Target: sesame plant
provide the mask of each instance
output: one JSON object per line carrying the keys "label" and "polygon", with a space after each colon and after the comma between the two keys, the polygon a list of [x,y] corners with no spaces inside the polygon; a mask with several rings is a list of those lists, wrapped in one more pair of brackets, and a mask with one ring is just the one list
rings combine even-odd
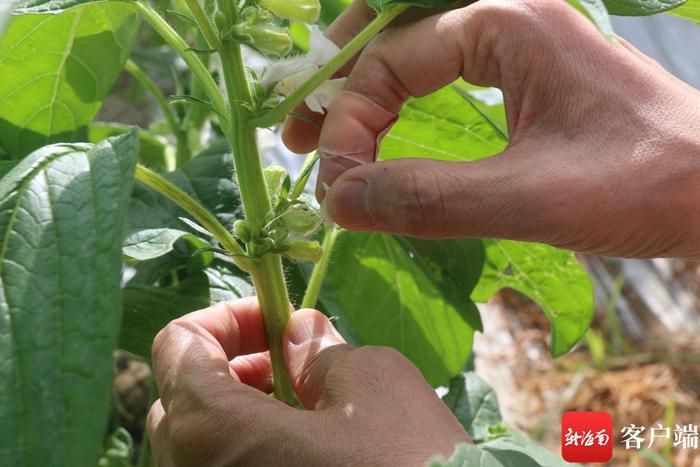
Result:
{"label": "sesame plant", "polygon": [[[285,369],[280,340],[293,306],[318,307],[330,316],[349,343],[392,346],[407,355],[434,386],[451,386],[445,401],[458,413],[477,408],[461,399],[489,389],[464,370],[470,356],[473,333],[482,328],[475,302],[486,301],[503,287],[514,289],[536,301],[551,323],[551,347],[554,357],[568,352],[584,334],[592,319],[593,295],[591,282],[573,254],[544,245],[490,239],[426,240],[388,235],[348,232],[324,221],[307,185],[318,158],[311,153],[296,174],[277,166],[264,166],[257,138],[271,133],[285,117],[304,118],[294,111],[303,102],[314,112],[324,113],[345,81],[334,74],[407,8],[446,8],[462,6],[446,0],[367,0],[377,16],[342,49],[325,38],[321,31],[348,2],[342,0],[24,0],[0,4],[0,298],[0,465],[63,466],[126,465],[133,446],[122,430],[106,435],[110,412],[113,351],[118,347],[148,360],[152,338],[170,320],[214,302],[255,294],[259,299],[270,349],[275,397],[295,407],[297,401]],[[458,82],[429,96],[409,101],[381,145],[379,159],[415,156],[471,161],[498,153],[508,144],[503,105],[497,92]],[[103,120],[110,110],[110,92],[122,73],[150,96],[162,116],[137,128]],[[608,14],[652,15],[678,6],[683,0],[570,0],[614,40]],[[485,421],[471,413],[460,418],[477,442],[505,435],[494,407]],[[691,0],[677,12],[698,22],[698,0]],[[265,59],[264,65],[254,67],[243,59]]]}

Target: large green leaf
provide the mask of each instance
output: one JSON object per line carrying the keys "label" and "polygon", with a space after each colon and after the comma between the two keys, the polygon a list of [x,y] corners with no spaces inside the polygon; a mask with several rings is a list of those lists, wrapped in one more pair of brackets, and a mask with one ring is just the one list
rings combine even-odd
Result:
{"label": "large green leaf", "polygon": [[686,0],[603,0],[609,13],[613,15],[624,16],[644,16],[651,15],[667,11],[677,7],[683,4]]}
{"label": "large green leaf", "polygon": [[107,420],[112,376],[112,352],[116,345],[121,313],[120,281],[122,264],[120,246],[138,149],[138,139],[134,132],[95,146],[84,144],[50,146],[37,151],[26,158],[0,181],[0,434],[0,465],[12,466],[93,467],[97,461]]}
{"label": "large green leaf", "polygon": [[114,2],[123,1],[121,2],[134,1],[132,0],[19,0],[15,8],[15,14],[29,14],[46,13],[59,14],[68,9],[90,3],[100,3],[109,1]]}
{"label": "large green leaf", "polygon": [[129,283],[124,289],[124,303],[120,347],[145,358],[150,358],[150,348],[156,333],[172,320],[185,314],[208,306],[214,303],[250,296],[254,294],[252,285],[248,281],[247,276],[232,264],[217,260],[204,269],[190,274],[182,281],[167,287],[159,287],[137,283]]}
{"label": "large green leaf", "polygon": [[458,447],[449,461],[433,461],[432,466],[511,466],[515,467],[526,466],[536,466],[561,467],[578,465],[564,462],[562,458],[534,442],[518,431],[509,427],[503,423],[495,392],[489,385],[474,372],[464,372],[450,380],[449,392],[442,399],[468,432],[476,445],[466,445]]}
{"label": "large green leaf", "polygon": [[700,0],[687,0],[683,5],[668,12],[671,13],[669,14],[687,19],[694,22],[700,26]]}
{"label": "large green leaf", "polygon": [[201,272],[172,287],[158,287],[142,285],[128,285],[124,289],[123,316],[119,346],[128,351],[146,358],[150,358],[150,349],[155,336],[167,323],[176,318],[192,311],[204,308],[210,304],[209,283],[205,274]]}
{"label": "large green leaf", "polygon": [[327,311],[342,318],[353,333],[357,344],[381,345],[393,347],[402,352],[419,367],[429,382],[434,385],[444,384],[462,369],[470,353],[473,330],[481,327],[476,307],[469,299],[470,291],[478,277],[483,264],[483,251],[481,241],[457,240],[434,242],[381,235],[344,232],[338,237],[321,300]]}
{"label": "large green leaf", "polygon": [[451,379],[449,385],[449,391],[442,399],[465,428],[475,442],[483,441],[489,438],[491,434],[490,429],[502,422],[495,391],[482,379],[473,372],[464,372]]}
{"label": "large green leaf", "polygon": [[[459,161],[480,159],[501,152],[507,144],[502,134],[495,130],[476,108],[470,106],[456,90],[449,87],[425,97],[409,100],[402,108],[399,119],[382,141],[379,155],[381,160],[386,160],[410,157],[421,157],[435,159]],[[487,107],[497,107],[501,104]]]}
{"label": "large green leaf", "polygon": [[11,158],[20,159],[36,148],[52,142],[83,141],[87,140],[87,125],[92,119],[120,73],[131,49],[139,27],[139,20],[131,7],[122,3],[106,4],[82,6],[59,15],[26,15],[13,17],[0,44],[0,145]]}
{"label": "large green leaf", "polygon": [[[166,170],[170,167],[175,167],[175,149],[169,146],[165,138],[154,134],[147,130],[139,129],[140,151],[140,155],[139,159],[141,163],[153,169]],[[88,136],[88,142],[98,142],[110,137],[117,136],[131,130],[132,126],[117,123],[107,122],[94,122],[89,125]]]}
{"label": "large green leaf", "polygon": [[[444,160],[465,161],[480,159],[502,151],[508,145],[503,130],[505,120],[502,104],[486,94],[479,94],[477,89],[459,81],[453,86],[419,99],[410,100],[401,111],[399,119],[382,142],[380,156],[384,160],[408,157],[425,157]],[[511,287],[529,296],[541,306],[552,323],[552,353],[560,356],[574,346],[590,324],[593,306],[592,285],[584,269],[578,264],[573,253],[538,244],[501,241],[488,241],[486,268],[479,285],[472,298],[478,301],[485,301],[503,287]]]}
{"label": "large green leaf", "polygon": [[544,311],[552,326],[552,336],[551,349],[554,356],[559,356],[570,350],[583,336],[591,323],[593,311],[593,288],[590,278],[571,253],[542,244],[497,240],[486,241],[487,260],[480,280],[471,297],[477,301],[486,301],[496,292],[502,288],[508,287],[519,291],[534,300]]}

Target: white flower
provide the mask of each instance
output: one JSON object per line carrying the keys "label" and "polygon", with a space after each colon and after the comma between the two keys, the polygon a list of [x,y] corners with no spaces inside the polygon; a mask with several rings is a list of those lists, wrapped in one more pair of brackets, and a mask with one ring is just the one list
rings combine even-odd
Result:
{"label": "white flower", "polygon": [[[333,42],[326,38],[317,26],[311,26],[310,41],[310,51],[304,55],[272,64],[265,72],[262,77],[262,83],[265,88],[269,88],[274,85],[274,91],[283,96],[288,96],[308,79],[321,67],[337,54],[340,50]],[[305,102],[312,112],[325,113],[334,98],[343,88],[346,78],[327,80],[320,86],[306,97]]]}

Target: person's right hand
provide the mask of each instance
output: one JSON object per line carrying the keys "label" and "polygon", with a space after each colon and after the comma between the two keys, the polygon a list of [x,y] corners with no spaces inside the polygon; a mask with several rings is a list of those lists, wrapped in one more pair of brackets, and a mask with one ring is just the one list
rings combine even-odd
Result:
{"label": "person's right hand", "polygon": [[[700,257],[700,93],[675,78],[623,40],[613,45],[583,16],[561,0],[481,0],[471,5],[383,31],[344,72],[349,75],[346,87],[329,109],[321,134],[302,120],[288,120],[283,136],[290,149],[305,153],[318,145],[322,158],[317,197],[325,197],[330,216],[341,225],[352,230],[379,231],[433,238],[490,237],[542,242],[579,251],[626,257]],[[409,96],[424,96],[461,77],[476,85],[497,87],[503,90],[511,143],[501,155],[474,162],[452,162],[412,159],[374,163],[379,139],[394,121],[402,104]],[[372,16],[362,0],[358,0],[329,28],[328,37],[341,44],[357,33]],[[331,185],[327,193],[319,187],[323,183]]]}

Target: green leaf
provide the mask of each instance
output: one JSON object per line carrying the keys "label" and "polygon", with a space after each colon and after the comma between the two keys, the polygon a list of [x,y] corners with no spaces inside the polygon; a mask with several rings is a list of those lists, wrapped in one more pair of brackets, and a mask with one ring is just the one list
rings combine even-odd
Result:
{"label": "green leaf", "polygon": [[383,160],[417,157],[457,161],[475,160],[499,153],[504,149],[507,143],[500,132],[484,119],[479,111],[466,103],[463,97],[454,89],[448,87],[422,98],[410,99],[401,110],[400,117],[382,141],[379,156]]}
{"label": "green leaf", "polygon": [[373,8],[375,11],[380,12],[390,5],[406,4],[418,7],[427,8],[440,8],[456,4],[454,0],[366,0],[369,6]]}
{"label": "green leaf", "polygon": [[217,261],[204,271],[209,281],[210,295],[210,299],[212,303],[231,300],[238,298],[253,296],[255,292],[247,274],[239,270],[235,265]]}
{"label": "green leaf", "polygon": [[12,161],[0,160],[0,178],[4,177],[9,171],[17,165],[17,161]]}
{"label": "green leaf", "polygon": [[516,467],[522,464],[512,462],[522,458],[523,455],[534,462],[536,466],[559,467],[580,467],[580,464],[565,462],[561,456],[548,450],[548,449],[513,428],[506,428],[507,431],[505,435],[491,439],[483,443],[479,444],[480,448],[494,456],[506,465],[512,465]]}
{"label": "green leaf", "polygon": [[668,12],[672,15],[687,19],[696,23],[696,24],[700,25],[700,0],[687,0],[683,5]]}
{"label": "green leaf", "polygon": [[255,295],[253,288],[248,281],[246,274],[239,270],[232,264],[217,260],[206,268],[188,275],[184,280],[167,287],[159,287],[131,282],[124,288],[124,300],[120,347],[128,351],[149,359],[152,342],[157,332],[172,320],[190,312],[204,308],[214,303]]}
{"label": "green leaf", "polygon": [[593,311],[593,287],[590,279],[584,268],[579,264],[572,253],[541,244],[498,240],[486,240],[486,260],[484,269],[478,285],[472,294],[472,299],[485,302],[500,289],[506,287],[514,289],[528,296],[541,307],[552,325],[552,336],[551,349],[554,356],[559,356],[569,351],[583,336],[591,323]]}
{"label": "green leaf", "polygon": [[174,286],[170,287],[158,287],[142,285],[127,285],[124,290],[123,316],[119,346],[128,351],[145,358],[150,359],[150,351],[153,339],[157,333],[172,320],[190,312],[207,307],[210,303],[209,282],[206,275],[201,272]]}
{"label": "green leaf", "polygon": [[35,151],[0,180],[0,351],[0,465],[91,467],[97,462],[107,421],[112,375],[112,354],[117,342],[121,308],[120,282],[122,265],[120,250],[124,223],[138,150],[138,140],[134,132],[94,146],[86,144],[64,144],[51,146]]}
{"label": "green leaf", "polygon": [[438,466],[465,466],[482,465],[505,466],[536,466],[561,467],[577,465],[564,462],[560,457],[534,442],[518,431],[507,426],[503,423],[494,390],[474,372],[464,372],[450,380],[449,392],[442,399],[469,433],[476,446],[459,445],[449,461],[441,460],[434,460],[431,465]]}
{"label": "green leaf", "polygon": [[197,273],[212,265],[215,256],[209,252],[194,254],[198,249],[198,245],[188,241],[178,241],[173,245],[173,249],[169,253],[150,260],[141,261],[133,265],[135,273],[128,282],[128,285],[153,285],[168,286],[172,284],[174,277],[181,281],[192,275]]}
{"label": "green leaf", "polygon": [[59,14],[68,9],[91,3],[115,2],[120,1],[127,2],[133,0],[19,0],[14,10],[15,14],[35,14],[44,13]]}
{"label": "green leaf", "polygon": [[482,379],[473,372],[464,372],[451,379],[449,385],[449,391],[442,399],[465,428],[476,443],[490,438],[490,428],[502,422],[495,391]]}
{"label": "green leaf", "polygon": [[59,15],[26,15],[13,17],[0,44],[0,145],[10,158],[19,159],[38,147],[54,142],[83,141],[87,140],[87,125],[94,116],[119,75],[130,52],[139,27],[139,20],[131,7],[124,4],[105,4],[82,6]]}
{"label": "green leaf", "polygon": [[373,234],[343,232],[336,242],[325,285],[320,297],[324,307],[332,315],[340,316],[339,328],[348,327],[355,343],[395,347],[414,362],[432,385],[444,384],[463,367],[470,353],[473,330],[481,327],[477,309],[469,299],[469,293],[475,282],[482,267],[482,247],[479,241],[467,240],[455,240],[435,242]]}
{"label": "green leaf", "polygon": [[[168,146],[167,141],[164,137],[158,136],[146,130],[139,129],[140,152],[139,161],[150,168],[155,169],[166,170],[170,167],[174,167],[175,163],[175,158],[174,149]],[[88,141],[93,143],[101,141],[109,137],[120,135],[128,131],[134,127],[118,123],[94,122],[89,125],[89,130]]]}
{"label": "green leaf", "polygon": [[603,0],[609,13],[613,15],[624,16],[646,16],[664,12],[677,7],[683,4],[686,0]]}
{"label": "green leaf", "polygon": [[431,460],[428,465],[431,467],[541,467],[541,465],[525,453],[514,451],[499,451],[493,452],[472,444],[459,444],[453,454],[448,460],[440,459]]}

